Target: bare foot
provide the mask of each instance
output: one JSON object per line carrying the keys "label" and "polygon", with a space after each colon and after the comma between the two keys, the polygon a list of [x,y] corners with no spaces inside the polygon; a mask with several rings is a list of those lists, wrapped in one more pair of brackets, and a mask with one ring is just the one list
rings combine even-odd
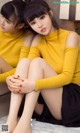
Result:
{"label": "bare foot", "polygon": [[27,124],[25,120],[22,120],[20,119],[14,131],[12,132],[15,133],[32,133],[32,129],[30,124]]}
{"label": "bare foot", "polygon": [[16,127],[17,123],[17,121],[7,121],[8,129],[8,131],[12,133]]}
{"label": "bare foot", "polygon": [[4,132],[2,128],[2,131],[0,133],[12,133],[14,130],[17,124],[17,121],[11,122],[13,121],[7,121],[6,123],[1,126],[4,126]]}
{"label": "bare foot", "polygon": [[[28,128],[24,129],[23,127],[19,128],[18,127],[16,128],[15,129],[13,133],[32,133],[32,129],[30,128]],[[26,126],[27,128],[27,125]]]}

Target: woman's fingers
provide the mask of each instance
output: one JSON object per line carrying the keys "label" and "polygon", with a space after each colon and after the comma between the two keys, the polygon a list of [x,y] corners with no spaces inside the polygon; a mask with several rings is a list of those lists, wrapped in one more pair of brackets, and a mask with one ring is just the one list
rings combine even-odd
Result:
{"label": "woman's fingers", "polygon": [[14,85],[12,86],[8,86],[8,87],[11,91],[15,93],[19,93],[21,89],[19,87],[15,87]]}

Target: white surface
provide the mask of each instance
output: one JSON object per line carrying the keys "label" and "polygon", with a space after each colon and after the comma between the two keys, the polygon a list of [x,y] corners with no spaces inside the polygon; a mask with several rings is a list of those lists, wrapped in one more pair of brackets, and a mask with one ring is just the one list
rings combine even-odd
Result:
{"label": "white surface", "polygon": [[[48,123],[44,123],[38,122],[34,120],[32,120],[32,133],[80,133],[80,128],[69,128],[61,126],[49,124]],[[5,123],[7,117],[2,117],[4,118],[0,118],[0,132],[1,130],[1,124]]]}

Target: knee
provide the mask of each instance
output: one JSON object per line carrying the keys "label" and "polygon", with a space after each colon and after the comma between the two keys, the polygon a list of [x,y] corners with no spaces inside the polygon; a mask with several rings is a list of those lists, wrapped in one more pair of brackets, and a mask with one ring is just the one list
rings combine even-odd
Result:
{"label": "knee", "polygon": [[30,65],[31,66],[35,67],[36,66],[40,66],[38,67],[42,66],[43,62],[43,59],[39,57],[34,59],[33,59]]}
{"label": "knee", "polygon": [[26,64],[28,61],[28,59],[26,58],[22,58],[19,62],[19,64]]}

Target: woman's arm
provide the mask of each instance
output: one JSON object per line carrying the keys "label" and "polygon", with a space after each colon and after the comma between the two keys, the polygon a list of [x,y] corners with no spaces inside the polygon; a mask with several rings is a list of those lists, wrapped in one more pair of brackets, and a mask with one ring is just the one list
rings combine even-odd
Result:
{"label": "woman's arm", "polygon": [[[19,61],[24,58],[28,58],[27,57],[29,53],[30,48],[34,35],[33,33],[29,33],[25,38],[22,46],[20,54]],[[17,68],[12,68],[12,69],[4,73],[0,74],[0,82],[5,82],[7,77],[13,75],[15,73],[16,69]]]}
{"label": "woman's arm", "polygon": [[24,59],[22,58],[27,58],[29,53],[32,42],[33,39],[35,35],[33,33],[29,33],[25,38],[23,42],[23,43],[20,54],[19,60]]}
{"label": "woman's arm", "polygon": [[[41,90],[42,89],[51,88],[55,88],[63,86],[71,82],[71,80],[72,80],[75,68],[78,54],[79,46],[79,39],[78,35],[74,32],[71,32],[68,36],[66,42],[65,56],[64,59],[63,69],[61,73],[59,75],[52,77],[41,79],[35,81],[31,81],[27,79],[24,79],[24,82],[18,82],[18,84],[13,83],[12,86],[15,85],[15,89],[17,85],[18,86],[18,88],[21,83],[23,87],[24,85],[24,90],[27,92],[31,91],[35,89],[35,91]],[[32,88],[30,89],[29,90],[28,88]],[[26,88],[28,89],[26,90],[26,89]]]}
{"label": "woman's arm", "polygon": [[[39,42],[40,38],[40,37],[38,36],[34,37],[34,38],[32,42],[29,54],[27,58],[25,60],[25,58],[19,61],[18,65],[17,66],[15,74],[12,76],[8,77],[6,81],[7,81],[8,86],[12,86],[11,87],[10,89],[15,87],[13,87],[15,85],[13,84],[14,82],[16,87],[16,84],[17,83],[21,84],[23,80],[27,79],[27,77],[23,78],[25,77],[23,77],[24,73],[28,73],[28,69],[32,59],[38,57],[40,57],[40,53],[38,47],[37,49],[37,45]],[[37,39],[36,43],[34,43],[36,38],[36,41]],[[16,83],[15,83],[15,79],[16,81]]]}
{"label": "woman's arm", "polygon": [[74,73],[74,72],[76,65],[78,55],[79,47],[79,36],[76,34],[78,33],[73,32],[69,33],[69,34],[66,41],[66,47],[64,60],[63,69],[61,73],[56,76],[50,78],[46,78],[38,80],[36,80],[36,88],[35,90],[37,91],[41,89],[51,88],[55,88],[59,87],[58,88],[70,83],[71,83]]}

